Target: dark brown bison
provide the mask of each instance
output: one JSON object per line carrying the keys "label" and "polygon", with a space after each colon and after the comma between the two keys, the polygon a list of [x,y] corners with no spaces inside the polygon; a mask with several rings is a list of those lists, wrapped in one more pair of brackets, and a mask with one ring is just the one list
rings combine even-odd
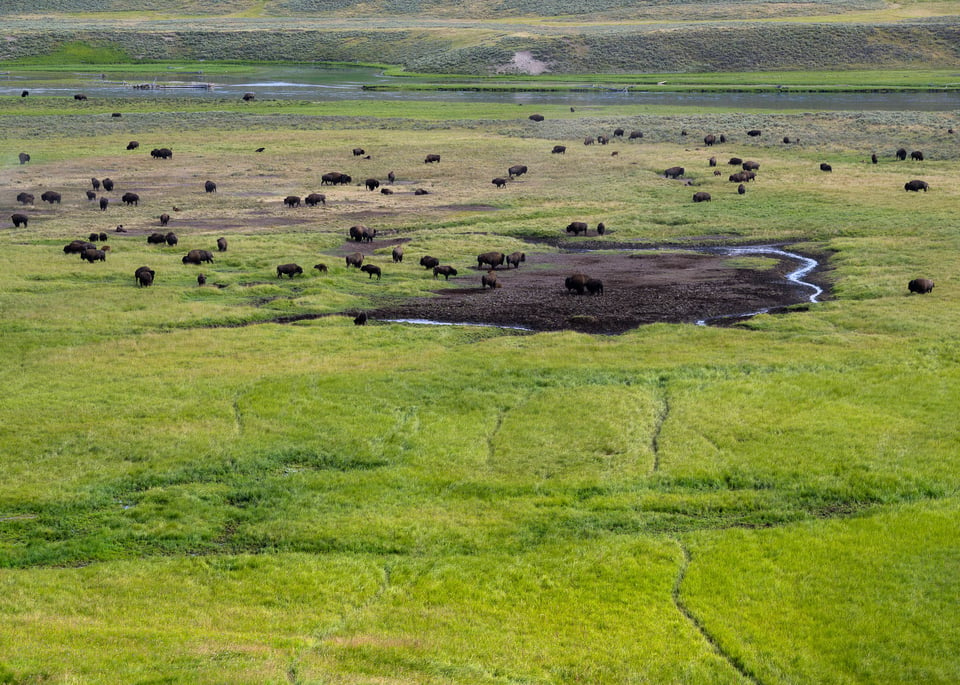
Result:
{"label": "dark brown bison", "polygon": [[114,181],[109,178],[104,178],[101,182],[102,186],[105,191],[113,191],[114,187]]}
{"label": "dark brown bison", "polygon": [[683,167],[678,166],[674,166],[669,168],[664,171],[664,176],[667,178],[678,179],[682,177],[685,171]]}
{"label": "dark brown bison", "polygon": [[170,215],[166,213],[162,213],[159,218],[160,224],[162,226],[167,226],[167,223],[168,225],[170,219]]}
{"label": "dark brown bison", "polygon": [[[99,233],[94,232],[89,234],[88,239],[91,242],[96,242],[100,240],[100,238],[101,234]],[[106,240],[106,237],[104,233],[104,240]]]}
{"label": "dark brown bison", "polygon": [[483,253],[477,256],[478,268],[482,268],[484,264],[489,265],[493,270],[499,265],[504,265],[505,257],[504,253],[494,251]]}
{"label": "dark brown bison", "polygon": [[932,280],[925,278],[920,278],[909,281],[908,286],[909,293],[925,294],[930,293],[934,287],[934,283]]}
{"label": "dark brown bison", "polygon": [[[164,235],[164,240],[167,245],[172,247],[177,245],[179,241],[177,236],[174,232],[169,232]],[[203,251],[208,253],[209,255],[210,253],[206,251]],[[212,256],[211,259],[212,262]]]}
{"label": "dark brown bison", "polygon": [[392,250],[392,259],[394,263],[402,263],[404,254],[404,249],[402,245],[396,245]]}
{"label": "dark brown bison", "polygon": [[228,247],[226,238],[222,237],[219,237],[216,242],[217,242],[218,251],[223,252],[227,251]]}
{"label": "dark brown bison", "polygon": [[123,227],[122,223],[116,227],[115,231],[118,233],[124,233],[128,231]]}
{"label": "dark brown bison", "polygon": [[21,165],[25,164],[30,161],[31,157],[28,153],[27,153],[22,152],[18,154],[19,162]]}
{"label": "dark brown bison", "polygon": [[414,191],[414,195],[419,196],[428,195],[429,193],[430,192],[422,188],[418,188]]}
{"label": "dark brown bison", "polygon": [[373,191],[380,187],[380,183],[377,179],[373,178],[369,178],[365,180],[365,185],[368,191]]}
{"label": "dark brown bison", "polygon": [[73,96],[74,100],[79,101],[83,101],[87,100],[87,96],[86,95],[81,93],[78,93]]}
{"label": "dark brown bison", "polygon": [[352,152],[353,156],[361,156],[365,154],[365,150],[362,148],[357,147],[352,149]]}
{"label": "dark brown bison", "polygon": [[298,196],[291,196],[284,197],[283,203],[287,206],[291,208],[299,206],[301,202],[301,198]]}
{"label": "dark brown bison", "polygon": [[508,170],[508,176],[512,179],[520,176],[527,173],[528,169],[526,165],[513,165]]}
{"label": "dark brown bison", "polygon": [[593,137],[591,136],[586,136],[584,140],[584,145],[586,146],[593,145],[595,141]]}
{"label": "dark brown bison", "polygon": [[740,185],[739,183],[737,190],[738,194],[742,195],[746,193],[746,188],[744,184],[742,182]]}
{"label": "dark brown bison", "polygon": [[205,192],[209,193],[213,193],[217,191],[217,186],[215,182],[207,180],[204,185]]}
{"label": "dark brown bison", "polygon": [[552,149],[551,153],[554,154],[565,154],[566,149],[566,145],[555,145]]}
{"label": "dark brown bison", "polygon": [[95,191],[89,190],[88,190],[84,192],[86,192],[86,196],[89,202],[90,201],[96,200],[97,196]]}
{"label": "dark brown bison", "polygon": [[582,232],[585,236],[588,229],[586,223],[581,221],[574,221],[569,224],[565,229],[567,233],[572,233],[576,236]]}
{"label": "dark brown bison", "polygon": [[324,194],[316,193],[312,193],[304,198],[304,203],[309,206],[316,206],[317,204],[321,204],[325,206],[325,202],[326,198]]}
{"label": "dark brown bison", "polygon": [[122,117],[122,113],[118,112],[113,112],[111,115],[111,117],[116,118],[120,118]]}
{"label": "dark brown bison", "polygon": [[492,289],[500,287],[495,271],[490,270],[481,277],[482,290],[488,287]]}
{"label": "dark brown bison", "polygon": [[906,149],[900,147],[895,153],[896,158],[901,161],[903,161],[906,159],[907,153]]}
{"label": "dark brown bison", "polygon": [[444,275],[446,281],[451,275],[455,277],[458,273],[456,269],[452,266],[448,265],[438,265],[433,268],[433,275],[436,280],[439,275]]}
{"label": "dark brown bison", "polygon": [[820,163],[819,167],[821,171],[828,172],[832,172],[832,167],[830,164],[826,163]]}
{"label": "dark brown bison", "polygon": [[197,283],[200,288],[206,284],[206,275],[200,272],[197,276]]}
{"label": "dark brown bison", "polygon": [[104,232],[100,232],[98,238],[100,242],[106,242],[108,238],[107,239],[107,234]]}
{"label": "dark brown bison", "polygon": [[156,232],[154,232],[147,237],[147,244],[158,244],[162,245],[165,244],[165,234]]}
{"label": "dark brown bison", "polygon": [[53,204],[55,203],[60,204],[61,200],[61,194],[57,192],[53,191],[46,191],[41,194],[41,200],[48,203]]}
{"label": "dark brown bison", "polygon": [[392,189],[385,187],[384,187],[380,189],[381,194],[386,195],[391,195],[395,193]]}
{"label": "dark brown bison", "polygon": [[93,177],[90,179],[93,190],[98,191],[99,191],[101,187],[101,183],[99,179]]}
{"label": "dark brown bison", "polygon": [[588,279],[586,275],[578,273],[567,277],[564,283],[568,293],[575,292],[579,295],[583,294],[586,288],[586,283]]}
{"label": "dark brown bison", "polygon": [[711,197],[710,193],[703,191],[698,191],[693,196],[693,202],[697,203],[711,201]]}
{"label": "dark brown bison", "polygon": [[527,118],[530,120],[536,122],[540,122],[544,121],[545,117],[543,115],[539,114],[532,114]]}
{"label": "dark brown bison", "polygon": [[88,241],[74,240],[64,246],[63,251],[66,254],[81,254],[88,249],[96,249],[96,245]]}
{"label": "dark brown bison", "polygon": [[597,143],[602,144],[600,145],[605,145],[609,143],[609,138],[605,135],[598,135],[596,139]]}
{"label": "dark brown bison", "polygon": [[741,166],[743,170],[748,171],[755,171],[759,170],[760,166],[759,162],[749,160],[743,162]]}
{"label": "dark brown bison", "polygon": [[363,257],[362,253],[358,252],[353,253],[345,256],[346,267],[348,268],[352,266],[356,268],[360,268],[363,261]]}
{"label": "dark brown bison", "polygon": [[127,143],[126,150],[134,150],[138,148],[139,148],[139,142],[134,140]]}
{"label": "dark brown bison", "polygon": [[639,139],[643,138],[643,134],[641,131],[637,130],[632,130],[628,137],[628,140],[632,140]]}
{"label": "dark brown bison", "polygon": [[704,144],[707,146],[713,146],[717,140],[715,134],[709,134],[704,137]]}
{"label": "dark brown bison", "polygon": [[194,264],[198,265],[204,262],[211,263],[213,262],[213,256],[210,251],[199,249],[194,249],[187,252],[189,253],[182,258],[182,264]]}
{"label": "dark brown bison", "polygon": [[525,261],[525,253],[519,251],[510,254],[506,258],[506,262],[508,267],[513,266],[514,268],[518,268],[520,263]]}
{"label": "dark brown bison", "polygon": [[396,179],[396,175],[393,171],[389,171],[391,172],[388,172],[387,177],[389,183],[394,183]]}
{"label": "dark brown bison", "polygon": [[81,259],[85,260],[92,264],[96,261],[105,261],[106,251],[102,249],[92,248],[86,248],[81,254]]}
{"label": "dark brown bison", "polygon": [[35,198],[33,194],[25,192],[20,192],[16,197],[17,202],[25,205],[34,203]]}
{"label": "dark brown bison", "polygon": [[252,101],[256,98],[255,93],[251,92],[246,92],[242,97],[243,102],[244,101]]}
{"label": "dark brown bison", "polygon": [[715,167],[717,166],[717,162],[716,157],[710,157],[708,161],[708,166],[711,167]]}
{"label": "dark brown bison", "polygon": [[425,158],[424,163],[438,163],[441,159],[439,154],[428,154]]}
{"label": "dark brown bison", "polygon": [[597,233],[599,236],[603,236],[605,234],[606,228],[604,223],[603,222],[599,222],[596,229]]}
{"label": "dark brown bison", "polygon": [[375,274],[380,281],[381,277],[381,269],[379,266],[372,264],[365,264],[360,267],[360,270],[365,272],[369,274],[369,278],[372,278]]}
{"label": "dark brown bison", "polygon": [[347,174],[339,172],[329,172],[321,175],[321,185],[345,185],[352,182],[352,177]]}
{"label": "dark brown bison", "polygon": [[151,152],[151,156],[156,159],[168,159],[172,158],[173,154],[172,150],[168,148],[161,148],[157,149],[153,149]]}
{"label": "dark brown bison", "polygon": [[924,156],[922,151],[912,151],[910,154],[911,160],[916,161],[924,161]]}
{"label": "dark brown bison", "polygon": [[355,325],[360,326],[366,325],[368,318],[367,314],[362,311],[354,318],[353,322]]}
{"label": "dark brown bison", "polygon": [[328,272],[328,268],[326,264],[322,263],[317,263],[319,264],[315,264],[313,268],[317,270],[321,273],[326,273]]}
{"label": "dark brown bison", "polygon": [[138,194],[131,192],[126,192],[121,198],[125,205],[131,206],[138,206],[139,198]]}
{"label": "dark brown bison", "polygon": [[725,144],[727,141],[726,136],[723,134],[722,133],[719,137],[718,142],[722,144]]}
{"label": "dark brown bison", "polygon": [[439,265],[439,259],[428,255],[424,255],[419,261],[418,263],[426,269],[431,269]]}
{"label": "dark brown bison", "polygon": [[742,158],[736,157],[732,157],[728,160],[728,164],[732,166],[740,166],[743,162]]}
{"label": "dark brown bison", "polygon": [[19,213],[15,213],[11,215],[11,219],[15,228],[19,228],[21,225],[27,228],[28,224],[28,216],[25,214]]}
{"label": "dark brown bison", "polygon": [[878,164],[878,158],[875,152],[871,156],[871,162],[874,164]]}
{"label": "dark brown bison", "polygon": [[905,183],[904,188],[907,191],[919,192],[921,190],[927,192],[929,188],[929,184],[922,180],[912,180]]}
{"label": "dark brown bison", "polygon": [[135,279],[139,287],[147,287],[152,285],[155,275],[155,271],[146,266],[140,266],[135,272]]}
{"label": "dark brown bison", "polygon": [[260,153],[262,153],[264,150],[265,152],[265,147],[260,147],[255,149],[255,152]]}
{"label": "dark brown bison", "polygon": [[303,273],[303,268],[294,263],[280,264],[276,268],[277,278],[280,278],[285,275],[292,279],[295,275],[299,275]]}
{"label": "dark brown bison", "polygon": [[29,91],[27,90],[22,90],[21,95],[21,97],[25,97],[29,96]]}
{"label": "dark brown bison", "polygon": [[109,199],[105,197],[100,197],[99,200],[99,207],[101,211],[106,211],[107,208],[109,204]]}
{"label": "dark brown bison", "polygon": [[493,184],[498,188],[504,188],[507,183],[507,179],[501,177],[497,177],[492,180],[492,184]]}
{"label": "dark brown bison", "polygon": [[350,226],[348,233],[350,238],[358,242],[372,242],[377,232],[376,229],[371,229],[362,225]]}
{"label": "dark brown bison", "polygon": [[625,134],[623,133],[625,132],[623,128],[617,128],[613,131],[613,135],[616,137],[621,137]]}
{"label": "dark brown bison", "polygon": [[729,175],[729,181],[731,182],[742,183],[751,181],[756,178],[756,173],[751,171],[742,171]]}
{"label": "dark brown bison", "polygon": [[584,284],[586,288],[587,292],[593,295],[602,295],[604,292],[603,284],[601,280],[593,278],[588,278]]}
{"label": "dark brown bison", "polygon": [[747,135],[751,137],[757,137],[761,135],[762,131],[757,129],[747,130]]}

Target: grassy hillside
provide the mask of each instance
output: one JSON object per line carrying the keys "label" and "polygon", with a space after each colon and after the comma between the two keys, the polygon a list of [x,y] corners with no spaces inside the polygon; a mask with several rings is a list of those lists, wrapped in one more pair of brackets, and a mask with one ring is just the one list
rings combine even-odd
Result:
{"label": "grassy hillside", "polygon": [[[0,229],[0,455],[0,680],[12,683],[637,683],[956,682],[960,671],[957,623],[960,459],[960,255],[954,113],[778,114],[549,106],[537,125],[513,104],[212,102],[200,107],[183,100],[93,100],[0,98],[2,217],[26,211],[30,226]],[[783,243],[822,257],[828,301],[726,328],[657,324],[616,336],[352,322],[354,311],[442,289],[478,289],[475,254],[491,249],[526,250],[524,270],[543,268],[572,219],[607,222],[609,240],[646,244]],[[362,222],[381,231],[368,259],[385,270],[381,282],[346,268],[347,227]],[[710,156],[758,160],[762,169],[743,197],[706,163]],[[319,187],[321,173],[335,169],[359,178],[397,173],[396,195],[380,195],[357,185]],[[107,261],[85,264],[61,248],[93,231],[109,233]],[[207,285],[180,259],[187,249],[212,247],[224,235],[230,248],[204,267]],[[610,132],[615,126],[646,131],[641,141],[583,146],[584,133]],[[426,253],[462,267],[458,279],[436,281],[416,263]],[[85,199],[91,176],[118,183],[107,211]],[[166,211],[181,242],[175,249],[145,243]],[[675,163],[714,201],[693,205],[690,188],[661,176]],[[61,204],[19,205],[16,192],[62,191]],[[323,190],[327,206],[288,208],[283,197]],[[530,173],[498,190],[489,180],[520,161]],[[906,282],[920,275],[937,281],[930,295],[908,295]],[[132,274],[142,264],[157,270],[154,286],[138,289]],[[307,266],[304,276],[279,280],[274,269],[287,261]],[[407,259],[393,265],[387,240],[406,240]],[[730,143],[708,149],[699,144],[706,132],[726,133]],[[899,146],[925,150],[925,161],[896,161]],[[912,177],[929,181],[929,193],[904,192]],[[157,145],[174,148],[170,161],[149,157]],[[116,197],[133,189],[140,205],[124,206]],[[730,268],[767,268],[761,260],[735,262]],[[442,154],[441,164],[424,165],[424,152]]]}

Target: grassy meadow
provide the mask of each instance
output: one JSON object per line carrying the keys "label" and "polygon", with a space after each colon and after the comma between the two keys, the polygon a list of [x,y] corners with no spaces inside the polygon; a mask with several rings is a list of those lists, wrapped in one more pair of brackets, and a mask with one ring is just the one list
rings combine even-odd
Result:
{"label": "grassy meadow", "polygon": [[[0,388],[0,683],[952,683],[960,680],[960,423],[960,186],[956,113],[745,113],[610,106],[539,108],[547,120],[532,123],[529,107],[435,103],[193,102],[143,99],[101,101],[0,97]],[[647,244],[784,244],[822,259],[826,301],[724,328],[656,324],[615,336],[373,322],[354,327],[355,312],[448,288],[479,287],[477,252],[524,250],[534,270],[572,220],[605,221],[609,241]],[[377,229],[379,238],[406,239],[404,263],[393,264],[387,246],[369,258],[385,272],[379,282],[344,266],[347,229],[358,222]],[[107,261],[88,265],[61,248],[95,231],[109,234]],[[726,178],[733,155],[762,163],[743,197]],[[583,146],[583,138],[619,127],[646,133],[640,141]],[[460,268],[460,277],[437,282],[416,263],[426,253]],[[106,212],[84,197],[92,176],[116,181]],[[164,211],[180,241],[176,248],[146,245]],[[676,164],[714,201],[693,205],[691,189],[660,175]],[[288,208],[284,196],[325,192],[327,206]],[[393,196],[368,191],[357,182],[396,173]],[[214,249],[214,263],[188,267],[180,258],[191,248]],[[489,181],[520,162],[529,173],[498,190]],[[937,282],[930,295],[908,295],[906,282],[921,275]],[[142,264],[157,270],[154,286],[139,289],[132,274]],[[302,277],[278,280],[274,268],[290,261],[305,267]],[[349,173],[350,186],[320,186],[328,170]],[[923,149],[925,162],[895,161],[893,151]],[[902,185],[915,177],[931,184],[927,193],[906,193]],[[739,259],[730,268],[768,268],[768,259]],[[46,188],[63,193],[59,206],[39,201]],[[706,133],[725,134],[730,142],[706,149]],[[154,147],[172,147],[172,160],[151,159]],[[26,209],[14,200],[21,190],[38,196]],[[136,208],[119,202],[124,191],[141,195]],[[29,214],[28,227],[12,227],[13,212]]]}

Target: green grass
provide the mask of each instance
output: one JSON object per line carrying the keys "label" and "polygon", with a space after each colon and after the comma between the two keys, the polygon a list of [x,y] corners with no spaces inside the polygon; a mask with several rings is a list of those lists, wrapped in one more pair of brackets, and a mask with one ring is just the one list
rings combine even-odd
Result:
{"label": "green grass", "polygon": [[[466,683],[949,682],[956,680],[956,495],[960,483],[958,407],[960,228],[955,213],[960,160],[946,133],[953,113],[776,113],[544,108],[548,120],[534,125],[525,108],[434,103],[323,104],[132,99],[82,102],[34,97],[1,99],[0,204],[8,217],[20,189],[58,188],[64,204],[29,207],[30,227],[0,231],[0,454],[0,681],[69,683],[196,682]],[[353,311],[446,288],[476,287],[475,254],[489,249],[524,250],[533,269],[572,219],[606,222],[611,240],[679,244],[709,240],[784,243],[824,258],[831,299],[792,314],[761,316],[729,328],[657,324],[614,336],[352,322]],[[394,266],[384,245],[370,259],[385,269],[379,283],[345,268],[347,229],[358,222],[379,229],[378,238],[407,238],[405,263]],[[430,196],[382,196],[355,185],[321,189],[318,177],[333,168],[361,179],[394,170],[403,188],[428,187]],[[706,164],[710,155],[759,160],[762,169],[744,197]],[[97,210],[83,196],[92,175],[141,193],[141,205]],[[61,252],[67,240],[108,231],[112,248],[105,263],[85,264]],[[585,147],[581,138],[620,126],[645,130],[643,142]],[[715,198],[707,207],[689,203],[690,189],[659,177],[676,163]],[[437,282],[415,262],[426,252],[462,268],[460,278]],[[231,247],[201,269],[180,263],[187,248],[211,248],[222,234]],[[145,244],[164,210],[181,240],[176,249]],[[283,196],[323,190],[327,207],[286,209]],[[489,180],[521,161],[529,174],[497,191]],[[921,274],[937,281],[930,296],[907,295],[906,282]],[[895,162],[891,152],[902,145],[929,153],[924,163]],[[132,272],[145,263],[158,271],[152,288],[136,288]],[[301,278],[277,280],[274,266],[293,260],[306,268]],[[709,149],[698,145],[704,133],[726,131],[732,142]],[[930,181],[930,193],[904,193],[903,182],[914,177]],[[764,258],[737,258],[729,268],[767,268]],[[146,150],[172,145],[173,160],[152,160]],[[424,165],[426,151],[442,154],[440,165]],[[559,140],[569,144],[566,156],[549,154]],[[781,145],[782,135],[800,136],[803,145]],[[373,159],[353,158],[359,144]]]}

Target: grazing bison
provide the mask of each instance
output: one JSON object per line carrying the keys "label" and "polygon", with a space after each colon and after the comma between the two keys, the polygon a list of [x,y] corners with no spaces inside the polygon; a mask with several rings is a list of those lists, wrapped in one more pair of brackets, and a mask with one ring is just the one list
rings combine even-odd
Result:
{"label": "grazing bison", "polygon": [[134,140],[127,143],[126,150],[134,150],[138,148],[139,148],[139,142]]}
{"label": "grazing bison", "polygon": [[552,149],[551,153],[554,154],[565,154],[566,148],[566,146],[562,145],[555,145]]}
{"label": "grazing bison", "polygon": [[674,166],[669,168],[664,171],[664,176],[667,178],[678,179],[682,177],[685,171],[683,167],[678,166]]}
{"label": "grazing bison", "polygon": [[424,255],[419,261],[418,263],[426,269],[431,269],[439,265],[439,259],[428,255]]}
{"label": "grazing bison", "polygon": [[146,266],[140,266],[135,272],[135,279],[137,282],[139,287],[147,287],[152,285],[155,275],[155,271]]}
{"label": "grazing bison", "polygon": [[213,263],[213,256],[210,251],[199,249],[194,249],[187,252],[189,253],[182,258],[182,264],[193,264],[200,265],[202,262]]}
{"label": "grazing bison", "polygon": [[205,286],[206,282],[206,275],[200,272],[197,276],[197,282],[199,287]]}
{"label": "grazing bison", "polygon": [[513,165],[508,170],[508,176],[512,179],[520,176],[527,173],[528,169],[526,165]]}
{"label": "grazing bison", "polygon": [[395,193],[392,189],[385,187],[384,187],[380,189],[381,194],[386,195],[391,195]]}
{"label": "grazing bison", "polygon": [[922,151],[912,151],[910,154],[911,160],[916,161],[923,161],[924,157]]}
{"label": "grazing bison", "polygon": [[395,173],[391,170],[392,171],[388,172],[387,177],[389,183],[394,183],[396,179],[396,177]]}
{"label": "grazing bison", "polygon": [[751,137],[757,137],[761,135],[762,131],[757,129],[747,130],[747,135]]}
{"label": "grazing bison", "polygon": [[606,230],[605,224],[603,222],[599,222],[596,229],[598,235],[600,236],[604,235],[604,234]]}
{"label": "grazing bison", "polygon": [[167,245],[172,247],[177,245],[179,241],[177,236],[174,232],[169,232],[164,235],[164,240]]}
{"label": "grazing bison", "polygon": [[507,179],[501,177],[497,177],[492,180],[492,184],[493,184],[498,188],[504,188],[507,183]]}
{"label": "grazing bison", "polygon": [[711,201],[711,197],[710,193],[703,191],[698,191],[693,196],[693,202],[697,203],[702,202]]}
{"label": "grazing bison", "polygon": [[27,90],[22,90],[21,95],[21,97],[26,97],[29,95],[29,91]]}
{"label": "grazing bison", "polygon": [[439,163],[440,159],[441,159],[439,154],[428,154],[425,158],[424,163]]}
{"label": "grazing bison", "polygon": [[[96,242],[100,240],[100,233],[90,233],[87,239],[91,242]],[[104,242],[106,239],[106,237],[104,233]]]}
{"label": "grazing bison", "polygon": [[589,136],[586,136],[584,140],[584,145],[586,146],[593,145],[595,141],[593,137]]}
{"label": "grazing bison", "polygon": [[573,233],[576,237],[581,231],[586,236],[587,230],[587,223],[580,221],[574,221],[569,224],[565,229],[567,233]]}
{"label": "grazing bison", "polygon": [[326,264],[322,263],[317,263],[319,264],[315,264],[313,268],[317,270],[321,273],[326,273],[328,272],[328,268]]}
{"label": "grazing bison", "polygon": [[444,275],[446,281],[451,275],[455,277],[458,273],[457,270],[453,267],[449,265],[438,265],[433,268],[433,275],[436,280],[439,275]]}
{"label": "grazing bison", "polygon": [[900,147],[895,153],[896,158],[901,161],[903,161],[906,159],[907,153],[906,149]]}
{"label": "grazing bison", "polygon": [[737,166],[741,165],[743,162],[742,158],[736,157],[732,157],[728,160],[728,164],[732,166]]}
{"label": "grazing bison", "polygon": [[376,275],[379,281],[381,278],[381,269],[379,266],[372,264],[365,264],[359,269],[369,274],[369,278],[372,279],[373,275]]}
{"label": "grazing bison", "polygon": [[222,237],[219,237],[216,242],[217,242],[218,251],[223,252],[227,251],[228,247],[226,238]]}
{"label": "grazing bison", "polygon": [[157,244],[161,245],[165,244],[166,240],[166,236],[162,233],[154,232],[147,237],[147,244]]}
{"label": "grazing bison", "polygon": [[99,191],[101,187],[101,183],[99,179],[93,177],[90,179],[93,190],[98,191]]}
{"label": "grazing bison", "polygon": [[81,259],[85,260],[92,264],[96,261],[105,261],[106,251],[102,249],[88,248],[81,253]]}
{"label": "grazing bison", "polygon": [[365,150],[362,148],[356,147],[358,148],[353,148],[352,151],[353,156],[361,156],[365,154]]}
{"label": "grazing bison", "polygon": [[96,245],[88,241],[74,240],[64,246],[63,251],[66,254],[81,254],[88,249],[96,249]]}
{"label": "grazing bison", "polygon": [[247,102],[251,101],[255,99],[255,93],[251,92],[247,92],[242,96],[242,100]]}
{"label": "grazing bison", "polygon": [[104,232],[100,232],[98,238],[100,243],[101,242],[106,242],[108,238],[107,239],[107,234]]}
{"label": "grazing bison", "polygon": [[746,193],[746,188],[744,184],[742,182],[740,185],[739,183],[737,190],[738,194],[742,195]]}
{"label": "grazing bison", "polygon": [[429,193],[430,192],[422,188],[418,188],[414,191],[414,195],[419,196],[428,195]]}
{"label": "grazing bison", "polygon": [[904,189],[907,191],[919,192],[921,190],[927,192],[929,188],[929,184],[922,180],[911,180],[904,185]]}
{"label": "grazing bison", "polygon": [[115,112],[111,114],[111,117],[116,118],[120,118],[122,117],[122,113],[118,112]]}
{"label": "grazing bison", "polygon": [[518,268],[520,263],[525,261],[525,253],[519,251],[510,254],[506,258],[508,268],[511,266]]}
{"label": "grazing bison", "polygon": [[708,166],[711,167],[716,167],[717,165],[717,161],[715,156],[713,156],[709,158],[708,162]]}
{"label": "grazing bison", "polygon": [[104,190],[109,192],[114,190],[114,181],[109,178],[104,178],[101,183]]}
{"label": "grazing bison", "polygon": [[16,198],[17,202],[25,205],[34,203],[35,198],[33,194],[25,192],[19,192]]}
{"label": "grazing bison", "polygon": [[366,325],[368,318],[367,314],[365,312],[361,311],[353,320],[354,325],[361,326]]}
{"label": "grazing bison", "polygon": [[593,278],[588,278],[584,284],[586,288],[587,292],[593,295],[602,295],[604,291],[603,284],[601,280]]}
{"label": "grazing bison", "polygon": [[48,203],[53,204],[60,204],[61,200],[61,194],[57,192],[53,191],[46,191],[41,194],[41,200]]}
{"label": "grazing bison", "polygon": [[731,182],[742,183],[751,181],[756,178],[756,173],[751,171],[742,171],[729,175],[729,181]]}
{"label": "grazing bison", "polygon": [[643,134],[642,132],[638,130],[634,130],[629,134],[628,139],[628,140],[632,140],[639,139],[643,138]]}
{"label": "grazing bison", "polygon": [[578,273],[567,277],[564,282],[566,288],[569,293],[575,291],[578,295],[582,295],[586,288],[586,283],[588,279],[586,275]]}
{"label": "grazing bison", "polygon": [[392,259],[394,263],[402,263],[404,254],[404,248],[400,245],[396,245],[392,250]]}
{"label": "grazing bison", "polygon": [[303,268],[294,263],[289,263],[276,266],[277,278],[280,278],[285,275],[292,279],[295,275],[299,275],[303,273]]}
{"label": "grazing bison", "polygon": [[97,196],[95,191],[89,190],[88,190],[84,192],[86,192],[86,196],[89,202],[90,201],[96,200]]}
{"label": "grazing bison", "polygon": [[173,154],[172,150],[168,148],[159,148],[151,151],[151,156],[157,159],[168,159],[172,158]]}
{"label": "grazing bison", "polygon": [[22,152],[18,154],[19,162],[21,165],[25,164],[31,160],[30,155],[27,153]]}
{"label": "grazing bison", "polygon": [[602,135],[598,135],[596,139],[597,143],[604,145],[608,144],[609,140],[608,136]]}
{"label": "grazing bison", "polygon": [[205,192],[209,193],[213,193],[217,191],[217,186],[215,182],[207,180],[204,185]]}
{"label": "grazing bison", "polygon": [[329,172],[321,175],[321,185],[344,185],[352,182],[352,177],[347,174],[339,172]]}
{"label": "grazing bison", "polygon": [[368,191],[373,191],[380,187],[380,183],[377,179],[369,178],[365,180],[365,185]]}
{"label": "grazing bison", "polygon": [[531,114],[528,118],[533,121],[536,122],[540,122],[544,121],[544,116],[540,114]]}
{"label": "grazing bison", "polygon": [[489,265],[493,270],[499,265],[504,265],[505,257],[504,253],[494,251],[483,253],[477,256],[478,268],[482,268],[484,264]]}
{"label": "grazing bison", "polygon": [[934,283],[932,280],[925,278],[920,278],[909,281],[908,286],[909,293],[925,294],[930,293],[934,287]]}
{"label": "grazing bison", "polygon": [[124,203],[129,206],[137,206],[139,201],[139,197],[137,193],[127,192],[121,198]]}
{"label": "grazing bison", "polygon": [[360,268],[363,261],[363,254],[359,252],[355,252],[345,256],[346,267],[348,268],[352,266],[356,268]]}
{"label": "grazing bison", "polygon": [[497,278],[495,271],[490,270],[481,277],[482,290],[488,287],[492,289],[500,287]]}
{"label": "grazing bison", "polygon": [[87,100],[87,96],[86,95],[81,93],[78,93],[73,96],[74,100],[79,101],[83,101]]}
{"label": "grazing bison", "polygon": [[291,208],[299,206],[301,202],[301,198],[298,196],[291,196],[284,197],[283,203]]}
{"label": "grazing bison", "polygon": [[709,134],[704,137],[704,144],[707,146],[713,146],[717,140],[715,134]]}
{"label": "grazing bison", "polygon": [[162,226],[167,226],[167,223],[168,225],[170,219],[170,215],[166,213],[162,213],[159,218],[160,224]]}
{"label": "grazing bison", "polygon": [[821,171],[828,172],[832,172],[832,167],[830,164],[826,163],[820,163],[819,167]]}
{"label": "grazing bison", "polygon": [[755,171],[759,170],[760,166],[759,162],[753,161],[748,160],[743,162],[741,166],[744,171]]}
{"label": "grazing bison", "polygon": [[617,137],[621,137],[625,134],[623,133],[625,132],[623,128],[616,128],[613,132],[613,136]]}
{"label": "grazing bison", "polygon": [[324,194],[318,193],[312,193],[304,198],[304,203],[309,206],[313,207],[319,204],[325,205],[326,198]]}
{"label": "grazing bison", "polygon": [[28,216],[25,214],[19,213],[15,213],[11,215],[11,219],[15,228],[19,228],[21,225],[27,228],[28,224]]}
{"label": "grazing bison", "polygon": [[255,151],[257,153],[263,153],[261,152],[265,151],[265,147],[258,147],[260,148],[256,148]]}
{"label": "grazing bison", "polygon": [[350,226],[348,233],[350,238],[358,242],[372,242],[377,232],[376,229],[371,229],[362,225]]}
{"label": "grazing bison", "polygon": [[878,158],[875,152],[871,156],[871,162],[874,164],[878,164]]}

